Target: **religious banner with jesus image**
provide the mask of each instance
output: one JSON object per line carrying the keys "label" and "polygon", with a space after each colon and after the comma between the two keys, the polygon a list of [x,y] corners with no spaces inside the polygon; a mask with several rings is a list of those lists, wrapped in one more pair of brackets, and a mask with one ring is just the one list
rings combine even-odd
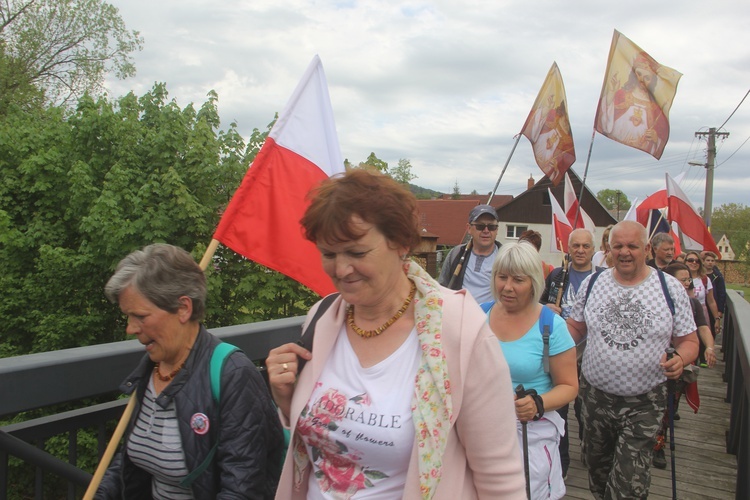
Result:
{"label": "religious banner with jesus image", "polygon": [[551,67],[521,132],[532,143],[535,159],[538,165],[555,186],[562,180],[564,174],[576,160],[573,140],[567,111],[566,96],[562,79],[557,64],[553,63]]}
{"label": "religious banner with jesus image", "polygon": [[600,98],[595,119],[595,130],[610,139],[646,152],[658,159],[661,157],[669,137],[669,113],[681,74],[675,70],[659,64],[648,54],[626,37],[615,30],[613,37]]}

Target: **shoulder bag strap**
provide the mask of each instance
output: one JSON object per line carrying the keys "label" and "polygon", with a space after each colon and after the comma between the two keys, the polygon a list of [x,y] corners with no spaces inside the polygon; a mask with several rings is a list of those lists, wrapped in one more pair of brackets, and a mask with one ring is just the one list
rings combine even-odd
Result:
{"label": "shoulder bag strap", "polygon": [[208,454],[199,466],[182,479],[180,483],[181,487],[189,487],[197,478],[201,474],[207,469],[212,462],[219,445],[220,411],[220,392],[221,376],[222,370],[229,356],[240,348],[226,342],[222,342],[215,347],[211,357],[209,371],[210,379],[210,383],[213,399],[217,408],[217,416],[214,425],[217,426],[215,434],[217,438]]}

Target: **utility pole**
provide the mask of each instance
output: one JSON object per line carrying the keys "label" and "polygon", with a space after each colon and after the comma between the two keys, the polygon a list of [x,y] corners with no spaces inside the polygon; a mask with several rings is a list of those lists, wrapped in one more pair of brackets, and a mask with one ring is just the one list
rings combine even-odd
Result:
{"label": "utility pole", "polygon": [[707,136],[707,161],[703,166],[707,169],[706,176],[706,180],[704,204],[704,221],[707,227],[710,228],[712,209],[713,183],[716,151],[716,136],[724,138],[729,136],[729,132],[718,132],[713,127],[707,132],[696,132],[694,137],[700,137]]}

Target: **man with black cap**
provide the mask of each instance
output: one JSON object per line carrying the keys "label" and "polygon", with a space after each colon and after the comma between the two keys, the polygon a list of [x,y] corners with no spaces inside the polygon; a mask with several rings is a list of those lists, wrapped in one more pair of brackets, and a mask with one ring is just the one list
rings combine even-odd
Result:
{"label": "man with black cap", "polygon": [[[467,227],[467,231],[470,237],[469,243],[454,247],[447,256],[438,281],[442,285],[457,290],[463,288],[469,291],[479,304],[493,300],[491,288],[491,271],[493,263],[500,245],[496,240],[498,225],[497,214],[494,208],[488,205],[478,205],[471,210]],[[460,262],[461,268],[457,276],[452,279]]]}

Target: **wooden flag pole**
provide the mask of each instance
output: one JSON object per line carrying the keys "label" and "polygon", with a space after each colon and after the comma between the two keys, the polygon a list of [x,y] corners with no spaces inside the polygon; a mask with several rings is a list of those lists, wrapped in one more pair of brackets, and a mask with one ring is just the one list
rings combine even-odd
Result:
{"label": "wooden flag pole", "polygon": [[584,193],[585,188],[585,184],[590,161],[596,130],[594,129],[591,139],[586,162],[585,168],[579,195],[578,198],[578,204],[576,212],[575,221],[574,219],[573,229],[575,229],[580,216],[580,212],[582,209],[582,197]]}
{"label": "wooden flag pole", "polygon": [[204,255],[199,264],[201,270],[205,271],[207,268],[220,243],[217,239],[212,239],[204,254]]}
{"label": "wooden flag pole", "polygon": [[511,151],[506,161],[499,177],[486,203],[489,206],[492,200],[508,166],[511,159],[520,140],[521,135],[520,133],[514,138],[516,139]]}
{"label": "wooden flag pole", "polygon": [[101,482],[106,471],[110,464],[119,443],[125,431],[134,409],[136,398],[135,392],[130,398],[120,419],[112,437],[108,444],[83,498],[83,500],[92,500]]}
{"label": "wooden flag pole", "polygon": [[448,288],[452,289],[455,284],[457,279],[460,274],[467,256],[471,251],[473,239],[469,239],[464,250],[454,271],[448,284]]}

